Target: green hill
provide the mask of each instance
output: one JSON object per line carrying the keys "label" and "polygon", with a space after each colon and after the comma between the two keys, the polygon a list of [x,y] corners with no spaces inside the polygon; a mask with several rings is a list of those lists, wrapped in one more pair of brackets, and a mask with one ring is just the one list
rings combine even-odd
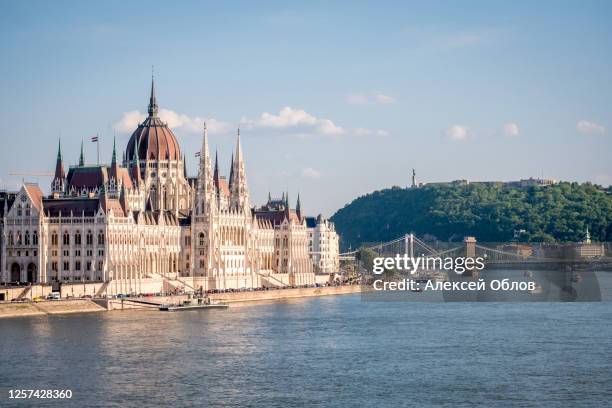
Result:
{"label": "green hill", "polygon": [[470,184],[466,185],[451,184],[426,186],[412,189],[394,188],[377,191],[358,198],[335,213],[332,218],[340,235],[343,248],[356,248],[360,243],[387,241],[409,232],[414,232],[419,236],[432,235],[438,239],[456,241],[468,235],[475,236],[479,241],[490,242],[510,241],[516,239],[527,242],[559,242],[580,241],[584,239],[587,226],[594,241],[612,241],[612,188],[605,189],[589,183],[583,184],[562,182],[551,186],[539,187],[511,187],[507,185]]}

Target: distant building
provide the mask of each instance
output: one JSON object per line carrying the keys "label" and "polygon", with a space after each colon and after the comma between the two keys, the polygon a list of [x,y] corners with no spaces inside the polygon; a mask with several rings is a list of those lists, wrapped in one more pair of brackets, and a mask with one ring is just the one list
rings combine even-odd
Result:
{"label": "distant building", "polygon": [[339,237],[335,230],[334,223],[325,218],[321,214],[317,217],[307,217],[306,219],[310,243],[309,243],[312,261],[315,272],[321,274],[329,274],[339,272],[340,265],[339,262]]}
{"label": "distant building", "polygon": [[447,182],[432,182],[424,183],[421,185],[434,186],[443,186],[447,187],[454,186],[481,185],[502,187],[507,186],[520,188],[533,187],[531,186],[542,187],[553,185],[558,183],[558,181],[550,179],[528,178],[530,179],[522,179],[518,181],[469,181],[464,179]]}
{"label": "distant building", "polygon": [[583,242],[571,245],[571,255],[576,258],[585,259],[603,257],[605,251],[603,243],[592,243],[589,230],[587,226],[585,237]]}

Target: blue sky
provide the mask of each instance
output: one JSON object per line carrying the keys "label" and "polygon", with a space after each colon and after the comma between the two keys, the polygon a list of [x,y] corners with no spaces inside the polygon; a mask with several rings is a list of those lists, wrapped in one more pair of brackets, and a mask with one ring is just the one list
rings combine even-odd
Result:
{"label": "blue sky", "polygon": [[[194,155],[201,143],[200,125],[205,118],[211,131],[211,149],[217,148],[226,172],[237,127],[240,123],[252,201],[258,203],[287,189],[293,200],[299,191],[306,211],[329,215],[357,196],[384,187],[409,184],[411,168],[415,167],[419,181],[453,180],[511,180],[533,176],[608,184],[612,183],[612,2],[563,2],[440,1],[436,2],[263,2],[69,2],[1,1],[0,23],[0,118],[1,122],[0,185],[14,189],[21,179],[7,174],[16,171],[48,172],[53,170],[58,136],[62,136],[65,161],[76,164],[81,140],[86,140],[86,160],[95,163],[95,148],[87,138],[100,132],[102,159],[110,160],[113,132],[122,149],[147,105],[151,68],[154,64],[159,105],[188,158],[191,175],[197,173]],[[46,187],[50,181],[44,177],[26,177]]]}

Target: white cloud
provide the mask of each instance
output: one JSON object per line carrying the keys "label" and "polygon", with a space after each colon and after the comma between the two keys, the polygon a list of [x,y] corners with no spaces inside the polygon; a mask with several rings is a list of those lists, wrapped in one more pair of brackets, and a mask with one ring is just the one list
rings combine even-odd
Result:
{"label": "white cloud", "polygon": [[382,104],[391,104],[397,102],[395,97],[380,93],[374,93],[370,94],[364,93],[353,93],[346,96],[346,102],[352,105]]}
{"label": "white cloud", "polygon": [[446,136],[450,139],[454,141],[463,141],[467,139],[471,136],[471,133],[467,127],[460,125],[454,125],[446,130]]}
{"label": "white cloud", "polygon": [[385,104],[389,104],[397,102],[395,101],[397,100],[393,97],[388,95],[380,94],[376,94],[375,98],[378,103]]}
{"label": "white cloud", "polygon": [[374,130],[366,128],[357,128],[353,130],[353,134],[357,136],[369,136],[373,135],[380,136],[388,136],[389,133],[387,131],[380,129]]}
{"label": "white cloud", "polygon": [[503,125],[503,134],[510,137],[517,136],[520,134],[519,128],[517,124],[515,123],[507,123]]}
{"label": "white cloud", "polygon": [[[290,107],[284,107],[276,114],[264,112],[256,119],[242,118],[240,122],[246,129],[263,130],[281,130],[299,137],[320,136],[329,136],[334,137],[344,135],[370,135],[385,136],[389,133],[381,129],[376,130],[363,128],[351,129],[346,129],[336,124],[330,119],[316,117],[302,109],[297,109]],[[212,118],[193,117],[167,109],[160,109],[159,114],[161,120],[167,123],[169,127],[176,131],[187,133],[198,134],[202,131],[204,121],[206,121],[208,130],[212,134],[220,134],[234,132],[234,126],[230,123]],[[124,113],[120,120],[115,123],[114,129],[122,133],[132,133],[141,122],[145,120],[146,114],[135,110]]]}
{"label": "white cloud", "polygon": [[[211,118],[191,117],[185,114],[178,113],[171,110],[163,108],[159,110],[159,116],[162,121],[166,122],[171,129],[187,133],[198,133],[202,131],[204,122],[206,121],[208,130],[211,134],[226,133],[232,131],[233,127],[231,124]],[[140,112],[136,110],[124,113],[121,119],[115,123],[114,127],[118,132],[127,133],[133,132],[142,121],[146,118],[146,114]]]}
{"label": "white cloud", "polygon": [[367,95],[359,93],[353,93],[346,96],[346,102],[352,105],[364,105],[368,103],[368,99]]}
{"label": "white cloud", "polygon": [[140,111],[135,110],[135,111],[124,112],[122,117],[119,121],[114,124],[114,129],[120,132],[125,133],[131,132],[135,130],[139,124],[143,121],[146,115],[139,112]]}
{"label": "white cloud", "polygon": [[582,120],[578,122],[576,127],[577,131],[583,134],[602,134],[606,131],[605,127],[596,123],[587,121],[586,120]]}
{"label": "white cloud", "polygon": [[289,107],[285,107],[280,110],[278,114],[273,114],[266,112],[262,113],[259,118],[253,119],[243,118],[240,122],[250,129],[261,128],[267,128],[291,130],[303,136],[314,135],[337,136],[344,134],[345,130],[328,119],[318,118],[301,109],[296,109]]}
{"label": "white cloud", "polygon": [[319,178],[321,175],[321,173],[317,170],[311,167],[307,167],[307,168],[302,169],[301,173],[302,177],[307,178]]}

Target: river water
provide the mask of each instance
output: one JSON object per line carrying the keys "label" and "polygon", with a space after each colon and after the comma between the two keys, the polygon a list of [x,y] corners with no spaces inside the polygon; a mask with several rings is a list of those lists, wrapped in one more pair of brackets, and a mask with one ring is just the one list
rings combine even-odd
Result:
{"label": "river water", "polygon": [[[605,406],[612,398],[612,303],[463,303],[363,302],[359,294],[302,299],[229,308],[224,310],[178,312],[134,311],[0,320],[0,406],[146,407],[193,406],[278,407],[309,406],[353,407],[440,406]],[[71,389],[73,399],[61,401],[8,400],[8,389]]]}

